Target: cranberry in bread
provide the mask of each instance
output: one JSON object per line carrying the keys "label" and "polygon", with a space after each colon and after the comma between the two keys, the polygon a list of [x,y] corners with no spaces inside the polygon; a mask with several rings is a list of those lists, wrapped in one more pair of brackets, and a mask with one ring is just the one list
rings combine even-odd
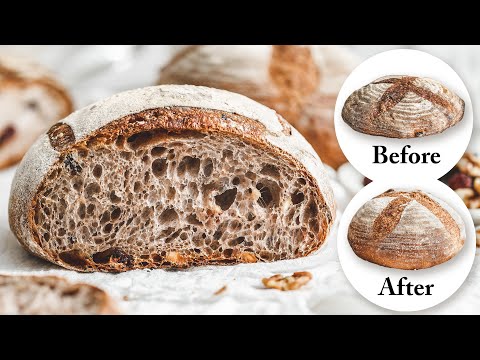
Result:
{"label": "cranberry in bread", "polygon": [[329,233],[335,218],[335,207],[331,188],[319,157],[304,138],[274,111],[243,96],[216,89],[192,86],[167,85],[124,92],[78,111],[56,124],[34,144],[19,166],[12,187],[9,210],[11,228],[23,246],[33,253],[66,268],[82,271],[124,271],[133,269],[183,267],[206,264],[226,264],[289,259],[308,255],[320,247]]}
{"label": "cranberry in bread", "polygon": [[459,215],[449,206],[440,200],[421,191],[400,191],[390,190],[366,202],[353,217],[348,230],[348,240],[355,254],[364,260],[387,267],[408,270],[422,269],[432,267],[445,262],[452,258],[462,249],[465,239],[465,226]]}
{"label": "cranberry in bread", "polygon": [[25,59],[2,55],[0,59],[0,169],[18,162],[40,134],[49,128],[53,123],[66,116],[72,112],[72,102],[67,92],[48,71],[39,65]]}

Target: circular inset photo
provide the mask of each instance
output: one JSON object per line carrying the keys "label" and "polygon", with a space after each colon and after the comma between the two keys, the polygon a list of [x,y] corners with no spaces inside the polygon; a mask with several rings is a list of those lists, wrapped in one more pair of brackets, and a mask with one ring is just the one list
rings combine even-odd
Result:
{"label": "circular inset photo", "polygon": [[337,242],[339,258],[345,275],[357,291],[368,300],[384,308],[397,311],[416,311],[426,309],[441,303],[452,295],[463,283],[470,271],[475,256],[476,242],[475,228],[468,210],[459,197],[446,185],[436,180],[398,181],[376,181],[366,186],[355,196],[346,209],[340,222]]}
{"label": "circular inset photo", "polygon": [[465,151],[470,140],[473,124],[473,116],[470,96],[462,80],[450,66],[438,58],[420,51],[403,49],[388,51],[371,57],[356,68],[345,81],[337,99],[335,111],[335,125],[338,141],[346,157],[358,171],[372,180],[393,179],[399,176],[406,177],[411,176],[438,179],[449,171],[458,161]]}

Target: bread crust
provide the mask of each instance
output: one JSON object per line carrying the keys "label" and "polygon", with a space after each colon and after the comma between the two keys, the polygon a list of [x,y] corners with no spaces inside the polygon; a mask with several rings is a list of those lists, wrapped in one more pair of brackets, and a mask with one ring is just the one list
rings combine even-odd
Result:
{"label": "bread crust", "polygon": [[357,59],[346,49],[334,46],[266,45],[247,45],[231,46],[198,45],[187,47],[181,51],[161,70],[159,84],[187,84],[209,86],[243,94],[275,110],[291,123],[309,141],[325,163],[336,168],[347,161],[336,139],[333,120],[336,97],[345,79],[357,63]]}
{"label": "bread crust", "polygon": [[[121,314],[115,302],[104,290],[92,285],[84,283],[71,283],[64,278],[57,276],[50,275],[48,276],[22,275],[4,275],[0,274],[0,284],[11,282],[20,282],[23,284],[37,284],[42,285],[44,284],[52,287],[57,286],[71,286],[70,292],[80,288],[86,288],[88,291],[91,298],[88,300],[97,307],[97,311],[95,313],[98,315],[112,315]],[[4,313],[0,307],[0,314]]]}
{"label": "bread crust", "polygon": [[[52,122],[60,119],[70,114],[73,110],[73,103],[67,91],[55,78],[48,70],[41,66],[26,59],[22,58],[0,55],[0,92],[12,89],[22,89],[33,86],[37,86],[43,88],[59,105],[61,109],[58,119],[52,119]],[[5,168],[20,161],[30,143],[26,143],[23,151],[12,152],[12,154],[0,162],[0,169]],[[8,141],[22,141],[15,138]],[[7,141],[3,146],[9,146]]]}
{"label": "bread crust", "polygon": [[348,240],[355,254],[364,260],[387,267],[408,270],[424,269],[438,265],[451,259],[462,249],[465,239],[465,231],[463,222],[458,214],[444,202],[420,191],[398,191],[390,190],[368,201],[360,208],[351,221],[348,231]]}
{"label": "bread crust", "polygon": [[[128,124],[129,131],[146,130],[151,126],[175,132],[193,130],[197,131],[216,132],[239,137],[277,154],[302,170],[317,190],[319,199],[325,204],[326,225],[320,244],[324,241],[335,219],[335,205],[331,188],[318,155],[303,137],[272,110],[243,96],[216,89],[192,86],[165,85],[134,90],[115,95],[107,99],[73,113],[61,122],[71,130],[60,133],[67,133],[76,140],[67,145],[52,138],[48,133],[41,136],[24,158],[15,175],[10,198],[9,215],[11,229],[24,247],[35,254],[63,266],[68,267],[46,252],[34,237],[33,212],[36,194],[52,167],[66,151],[100,132],[113,134]],[[188,118],[175,116],[175,112],[186,108],[199,114]],[[152,114],[156,111],[165,111],[171,115],[160,124]],[[204,116],[203,110],[220,112],[215,116]],[[149,121],[130,121],[137,114],[141,114],[141,118]]]}
{"label": "bread crust", "polygon": [[370,135],[392,138],[414,138],[438,134],[455,125],[463,119],[465,104],[463,100],[439,82],[428,78],[392,75],[380,78],[353,92],[347,99],[342,110],[342,118],[350,127],[356,131]]}

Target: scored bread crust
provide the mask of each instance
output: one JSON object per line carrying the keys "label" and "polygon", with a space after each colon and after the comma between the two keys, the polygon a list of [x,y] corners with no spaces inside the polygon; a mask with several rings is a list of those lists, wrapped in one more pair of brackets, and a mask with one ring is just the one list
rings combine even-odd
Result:
{"label": "scored bread crust", "polygon": [[335,134],[333,118],[336,99],[343,82],[359,61],[347,48],[326,45],[194,45],[181,50],[161,71],[158,84],[186,84],[207,86],[231,91],[245,95],[277,111],[297,129],[309,141],[324,163],[336,169],[347,160],[340,148]]}
{"label": "scored bread crust", "polygon": [[325,206],[327,229],[321,229],[323,235],[319,242],[319,246],[324,241],[335,219],[335,205],[332,191],[320,159],[308,142],[282,118],[274,111],[243,96],[222,90],[193,86],[166,85],[133,90],[118,94],[73,113],[60,123],[70,128],[75,140],[70,145],[58,151],[52,147],[51,140],[48,134],[42,135],[27,153],[16,172],[12,187],[9,206],[9,218],[11,229],[24,247],[35,254],[65,267],[70,267],[58,261],[41,247],[33,234],[35,227],[33,216],[36,195],[40,186],[48,174],[50,169],[69,148],[88,138],[109,126],[115,128],[118,121],[132,115],[157,109],[173,111],[177,108],[183,108],[213,110],[239,115],[239,121],[230,121],[226,118],[210,118],[205,122],[185,121],[181,118],[171,117],[172,121],[162,125],[166,130],[179,131],[185,130],[212,131],[240,137],[274,153],[292,163],[311,180],[315,187],[318,197]]}
{"label": "scored bread crust", "polygon": [[433,196],[420,191],[412,191],[390,190],[366,202],[355,214],[348,228],[348,240],[355,254],[365,260],[383,266],[407,270],[423,269],[438,265],[451,259],[462,249],[465,239],[465,226],[460,216],[448,204]]}
{"label": "scored bread crust", "polygon": [[463,119],[465,108],[465,103],[461,98],[438,81],[432,79],[411,76],[389,75],[378,79],[353,92],[347,99],[342,109],[342,118],[353,130],[369,135],[393,138],[414,138],[438,134],[454,126]]}
{"label": "scored bread crust", "polygon": [[[24,311],[20,313],[24,315],[30,315],[51,314],[51,310],[46,310],[52,307],[52,304],[47,304],[42,311],[40,305],[32,302],[37,301],[43,301],[35,293],[36,287],[48,287],[52,295],[57,289],[59,293],[58,301],[61,301],[62,296],[68,297],[77,296],[82,292],[86,298],[82,298],[78,303],[78,307],[84,306],[89,308],[83,310],[63,312],[60,308],[54,313],[57,315],[83,314],[85,313],[99,315],[112,315],[119,314],[119,310],[113,299],[104,291],[99,288],[89,284],[83,283],[72,283],[62,277],[54,276],[16,275],[4,275],[0,274],[0,290],[4,287],[10,286],[12,288],[0,291],[0,314],[6,314],[6,309],[1,306],[2,300],[7,301],[1,297],[12,296],[14,299],[15,293],[28,292],[34,299],[28,302],[30,307],[34,306],[36,310]],[[9,306],[15,307],[19,304],[14,304]],[[3,305],[9,307],[8,303]]]}
{"label": "scored bread crust", "polygon": [[[26,58],[2,54],[0,57],[0,93],[10,89],[21,89],[33,86],[40,86],[58,103],[61,110],[58,117],[50,120],[51,124],[60,119],[70,114],[73,110],[73,104],[72,100],[64,86],[57,81],[54,75],[46,68]],[[11,154],[5,159],[0,161],[0,168],[4,168],[19,162],[30,144],[28,142],[23,150],[11,151]],[[18,142],[25,141],[21,137],[10,140]],[[0,151],[6,151],[5,148],[0,147]],[[14,127],[16,120],[12,119]],[[0,126],[0,132],[3,130]],[[3,146],[8,146],[8,143]]]}

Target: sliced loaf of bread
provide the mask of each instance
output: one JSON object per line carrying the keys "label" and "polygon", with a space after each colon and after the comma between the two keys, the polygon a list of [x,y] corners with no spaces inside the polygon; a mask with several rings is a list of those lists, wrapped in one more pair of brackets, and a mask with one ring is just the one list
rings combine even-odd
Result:
{"label": "sliced loaf of bread", "polygon": [[18,276],[0,275],[0,314],[17,315],[73,315],[88,314],[92,315],[101,314],[117,314],[118,310],[111,298],[102,290],[93,286],[81,283],[77,284],[71,283],[62,278],[54,276]]}
{"label": "sliced loaf of bread", "polygon": [[23,246],[33,253],[64,267],[82,271],[123,271],[142,268],[187,267],[193,265],[269,261],[305,256],[318,249],[325,240],[334,221],[335,207],[332,192],[319,157],[304,138],[274,111],[243,96],[221,90],[192,86],[165,85],[125,92],[78,111],[55,125],[31,148],[18,169],[12,187],[9,210],[11,228]]}

